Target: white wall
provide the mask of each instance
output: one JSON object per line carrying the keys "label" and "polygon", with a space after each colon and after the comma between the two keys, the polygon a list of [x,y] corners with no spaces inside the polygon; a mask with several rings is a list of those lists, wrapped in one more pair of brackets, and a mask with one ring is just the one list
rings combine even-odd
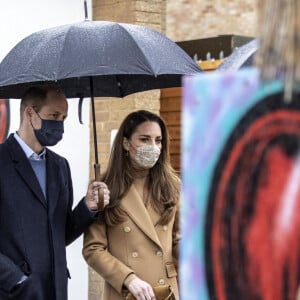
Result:
{"label": "white wall", "polygon": [[[84,21],[84,0],[0,0],[0,62],[13,46],[21,40],[33,32],[47,28],[80,21]],[[52,147],[53,150],[67,158],[70,163],[73,180],[75,203],[79,201],[81,197],[85,195],[88,182],[89,168],[89,99],[85,99],[83,103],[83,125],[79,124],[77,111],[78,99],[69,99],[69,115],[65,123],[65,132],[63,140],[56,146]],[[82,237],[67,248],[67,253],[68,263],[72,278],[69,282],[69,300],[84,300],[88,299],[88,271],[87,266],[81,255],[82,243]],[[14,132],[18,128],[19,120],[19,100],[11,100],[11,117],[10,132]],[[91,8],[91,0],[87,0],[89,16],[90,20],[92,15]]]}

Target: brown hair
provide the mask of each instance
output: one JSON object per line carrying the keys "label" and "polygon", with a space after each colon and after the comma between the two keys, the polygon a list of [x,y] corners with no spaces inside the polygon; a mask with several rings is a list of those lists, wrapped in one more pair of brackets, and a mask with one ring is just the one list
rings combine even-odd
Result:
{"label": "brown hair", "polygon": [[149,171],[147,187],[153,200],[151,204],[156,211],[162,215],[158,223],[163,225],[168,223],[172,216],[175,206],[178,203],[180,194],[180,180],[170,163],[169,146],[169,134],[165,122],[157,115],[145,110],[140,110],[131,113],[125,118],[120,127],[114,141],[112,148],[107,170],[103,178],[110,190],[110,202],[105,211],[105,220],[108,225],[114,225],[122,222],[124,213],[120,207],[120,200],[128,191],[133,182],[134,178],[132,172],[133,167],[128,155],[126,155],[126,151],[123,147],[123,142],[124,138],[129,139],[139,125],[147,121],[155,122],[160,126],[162,134],[162,147],[160,156],[157,162]]}
{"label": "brown hair", "polygon": [[35,86],[31,87],[27,90],[25,92],[21,100],[20,110],[20,114],[21,118],[22,119],[24,111],[26,107],[30,106],[34,107],[35,111],[38,113],[43,106],[47,97],[47,94],[51,91],[55,91],[58,93],[64,93],[62,89],[56,86],[48,85],[50,86]]}

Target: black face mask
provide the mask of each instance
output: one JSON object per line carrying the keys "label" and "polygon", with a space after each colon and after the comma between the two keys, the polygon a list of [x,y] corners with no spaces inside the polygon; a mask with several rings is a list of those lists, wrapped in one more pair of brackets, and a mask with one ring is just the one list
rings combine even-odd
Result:
{"label": "black face mask", "polygon": [[42,125],[40,129],[34,129],[34,132],[37,139],[42,146],[53,146],[57,144],[62,138],[64,131],[64,125],[63,121],[50,120],[46,120],[41,118],[37,112],[37,114],[42,121]]}

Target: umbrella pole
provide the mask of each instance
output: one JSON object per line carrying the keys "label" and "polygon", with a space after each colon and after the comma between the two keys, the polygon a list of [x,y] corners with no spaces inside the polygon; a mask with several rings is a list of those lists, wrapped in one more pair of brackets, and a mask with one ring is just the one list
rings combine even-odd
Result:
{"label": "umbrella pole", "polygon": [[85,17],[85,21],[88,20],[88,15],[87,4],[86,0],[84,0],[84,5]]}
{"label": "umbrella pole", "polygon": [[[91,103],[92,107],[92,113],[93,133],[94,144],[95,158],[94,170],[95,174],[95,181],[100,181],[100,165],[98,159],[98,153],[97,136],[96,123],[95,110],[94,97],[93,78],[89,76],[90,84]],[[104,206],[104,200],[103,193],[101,189],[99,189],[98,209],[101,210],[103,210]]]}

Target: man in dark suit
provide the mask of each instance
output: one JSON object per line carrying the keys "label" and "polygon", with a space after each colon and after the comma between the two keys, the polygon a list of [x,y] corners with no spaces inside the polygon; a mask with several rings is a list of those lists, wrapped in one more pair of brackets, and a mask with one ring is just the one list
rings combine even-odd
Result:
{"label": "man in dark suit", "polygon": [[66,259],[66,246],[76,239],[99,215],[97,203],[99,189],[103,190],[105,206],[109,201],[109,192],[105,184],[101,182],[93,182],[89,184],[86,195],[73,210],[73,191],[70,170],[67,160],[45,147],[54,145],[62,138],[64,121],[67,116],[68,105],[65,95],[60,89],[52,88],[31,88],[25,94],[21,102],[21,118],[19,130],[10,136],[0,147],[0,299],[31,300],[67,300],[67,283],[69,275]]}

